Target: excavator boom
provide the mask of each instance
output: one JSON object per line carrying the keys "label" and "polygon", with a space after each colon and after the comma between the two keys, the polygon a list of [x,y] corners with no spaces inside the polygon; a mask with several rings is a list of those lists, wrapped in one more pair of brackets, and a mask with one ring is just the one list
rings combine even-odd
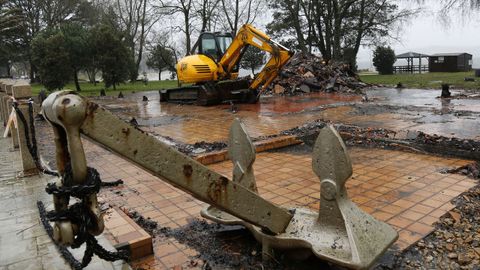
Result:
{"label": "excavator boom", "polygon": [[278,74],[281,69],[293,55],[293,52],[276,42],[271,40],[269,36],[249,24],[245,24],[241,28],[233,41],[219,62],[220,65],[223,69],[223,74],[227,75],[231,73],[234,68],[239,62],[245,50],[250,46],[254,46],[261,50],[269,53],[271,57],[261,71],[257,75],[249,87],[252,90],[256,90],[261,86],[264,91],[272,81]]}

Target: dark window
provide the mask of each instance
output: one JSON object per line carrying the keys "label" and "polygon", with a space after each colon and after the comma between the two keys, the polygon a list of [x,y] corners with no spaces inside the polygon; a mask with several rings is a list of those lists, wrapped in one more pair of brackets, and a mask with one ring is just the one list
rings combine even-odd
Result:
{"label": "dark window", "polygon": [[201,53],[207,55],[211,56],[216,58],[218,54],[215,40],[214,36],[206,35],[204,35],[203,34],[201,47],[202,49]]}
{"label": "dark window", "polygon": [[226,36],[218,36],[217,39],[218,43],[220,47],[220,53],[223,55],[230,45],[231,45],[232,41],[232,37]]}

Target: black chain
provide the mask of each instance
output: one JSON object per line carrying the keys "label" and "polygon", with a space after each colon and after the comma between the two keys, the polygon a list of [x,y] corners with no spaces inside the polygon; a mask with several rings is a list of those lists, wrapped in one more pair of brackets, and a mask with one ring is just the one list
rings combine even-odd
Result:
{"label": "black chain", "polygon": [[[36,138],[35,134],[35,130],[33,114],[33,102],[30,98],[28,105],[29,107],[30,127],[29,131],[27,121],[22,112],[18,107],[18,103],[14,101],[12,105],[17,115],[20,119],[24,127],[25,138],[26,140],[27,148],[34,162],[37,169],[43,173],[48,175],[59,176],[58,172],[51,171],[42,167],[38,155],[38,151]],[[11,135],[14,136],[14,134]]]}
{"label": "black chain", "polygon": [[[57,248],[61,254],[72,268],[76,270],[82,269],[81,263],[76,260],[74,256],[71,253],[65,246],[61,245],[56,245]],[[39,201],[37,201],[37,205],[39,212],[41,221],[47,233],[52,240],[54,240],[53,237],[53,229],[49,222],[45,208],[43,202]]]}
{"label": "black chain", "polygon": [[[91,235],[86,235],[85,240],[87,247],[81,262],[78,261],[65,246],[61,245],[55,245],[61,254],[66,260],[69,265],[75,270],[79,270],[85,267],[90,263],[94,253],[102,259],[109,261],[115,261],[120,259],[127,260],[129,259],[129,255],[127,251],[111,252],[105,249],[99,244],[95,237]],[[50,221],[48,217],[51,212],[47,213],[43,204],[41,201],[37,201],[37,205],[40,214],[40,218],[45,229],[50,238],[53,240],[53,229],[49,222]]]}
{"label": "black chain", "polygon": [[[87,179],[86,183],[79,185],[72,185],[73,181],[73,172],[69,163],[62,177],[62,186],[58,187],[55,183],[49,183],[45,189],[48,194],[64,197],[68,200],[70,196],[80,199],[81,201],[70,206],[67,210],[58,212],[52,211],[47,213],[42,202],[37,202],[41,220],[49,236],[53,239],[53,229],[48,222],[63,221],[68,221],[78,226],[78,233],[76,234],[72,248],[77,248],[86,243],[86,249],[81,263],[74,257],[66,247],[60,245],[56,245],[62,255],[73,269],[81,269],[87,266],[91,261],[94,254],[107,261],[128,260],[129,256],[128,251],[110,252],[99,245],[95,237],[89,233],[89,230],[96,230],[98,225],[96,221],[96,216],[91,211],[87,202],[90,195],[98,193],[101,187],[109,187],[123,184],[123,180],[119,180],[112,182],[102,182],[98,171],[93,168],[87,167]],[[29,152],[33,159],[38,170],[45,174],[59,176],[58,173],[43,168],[39,160],[33,113],[33,102],[30,98],[28,105],[30,130],[28,127],[27,121],[21,110],[18,107],[18,103],[14,102],[12,106],[23,125],[27,147]]]}
{"label": "black chain", "polygon": [[61,221],[68,221],[78,226],[78,231],[73,241],[72,248],[77,248],[86,243],[86,248],[82,262],[78,264],[83,268],[89,264],[94,254],[107,261],[126,260],[130,259],[127,251],[111,252],[106,250],[100,246],[94,236],[89,233],[89,231],[98,229],[97,218],[90,208],[88,197],[93,194],[98,193],[102,185],[111,186],[120,184],[124,182],[120,180],[110,183],[102,183],[98,171],[93,168],[87,167],[87,180],[85,184],[79,185],[70,185],[73,181],[73,172],[70,164],[68,164],[62,177],[62,187],[58,187],[55,183],[51,183],[47,184],[46,191],[48,194],[60,196],[68,199],[71,196],[80,199],[81,201],[69,206],[67,210],[61,211],[51,211],[45,214],[47,219],[52,222]]}

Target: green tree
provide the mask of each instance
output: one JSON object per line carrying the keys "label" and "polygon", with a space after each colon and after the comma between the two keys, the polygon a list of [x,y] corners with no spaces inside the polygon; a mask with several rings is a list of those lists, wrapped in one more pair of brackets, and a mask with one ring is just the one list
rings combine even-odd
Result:
{"label": "green tree", "polygon": [[95,49],[94,55],[98,64],[99,69],[101,70],[103,79],[105,83],[106,88],[112,87],[115,91],[117,85],[128,80],[132,67],[134,64],[130,51],[121,38],[121,33],[111,26],[106,24],[100,24],[93,28],[91,37],[93,41],[93,45]]}
{"label": "green tree", "polygon": [[67,48],[65,46],[66,43],[65,38],[62,32],[58,30],[49,30],[39,33],[32,42],[32,56],[33,64],[37,67],[41,83],[49,90],[53,90],[62,89],[70,80],[72,73],[72,66]]}
{"label": "green tree", "polygon": [[150,52],[147,59],[146,63],[148,67],[158,70],[159,80],[161,80],[161,71],[168,70],[175,73],[175,67],[176,61],[175,52],[166,46],[162,43],[157,43]]}
{"label": "green tree", "polygon": [[252,72],[252,74],[255,74],[255,69],[260,67],[265,64],[265,57],[264,59],[265,54],[263,51],[255,47],[251,46],[249,47],[248,47],[243,56],[240,62],[240,67],[246,69],[250,69]]}
{"label": "green tree", "polygon": [[392,74],[393,74],[393,66],[396,60],[396,58],[394,50],[390,47],[377,47],[374,52],[373,63],[377,70],[381,75]]}
{"label": "green tree", "polygon": [[379,40],[391,38],[398,25],[419,11],[415,9],[403,9],[398,6],[395,1],[375,0],[301,0],[297,1],[289,0],[278,0],[269,4],[274,11],[273,16],[274,20],[267,26],[268,31],[273,37],[282,39],[285,37],[290,40],[294,37],[298,48],[304,52],[310,52],[314,49],[318,49],[325,60],[341,60],[346,57],[343,54],[346,48],[352,49],[348,58],[356,57],[361,46],[377,44]]}
{"label": "green tree", "polygon": [[87,68],[90,61],[92,57],[92,50],[90,40],[89,42],[90,36],[88,30],[84,27],[78,23],[71,22],[65,24],[61,26],[61,31],[63,35],[65,43],[64,45],[69,57],[73,77],[77,92],[81,90],[78,77],[78,72]]}
{"label": "green tree", "polygon": [[22,33],[25,29],[23,24],[21,23],[23,19],[21,9],[15,8],[10,8],[8,0],[0,0],[0,65],[5,68],[7,77],[11,77],[10,71],[12,63],[20,58],[22,54],[22,47],[18,41],[19,37],[19,33]]}

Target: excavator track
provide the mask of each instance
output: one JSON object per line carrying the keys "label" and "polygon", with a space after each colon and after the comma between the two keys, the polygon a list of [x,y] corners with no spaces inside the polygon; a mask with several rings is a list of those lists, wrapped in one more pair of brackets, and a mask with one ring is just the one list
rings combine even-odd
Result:
{"label": "excavator track", "polygon": [[188,104],[194,104],[204,106],[233,102],[234,103],[254,103],[258,101],[257,92],[258,91],[249,89],[250,81],[251,80],[245,79],[239,80],[228,80],[217,82],[209,82],[199,85],[195,85],[170,89],[160,90],[160,102],[166,102]]}

